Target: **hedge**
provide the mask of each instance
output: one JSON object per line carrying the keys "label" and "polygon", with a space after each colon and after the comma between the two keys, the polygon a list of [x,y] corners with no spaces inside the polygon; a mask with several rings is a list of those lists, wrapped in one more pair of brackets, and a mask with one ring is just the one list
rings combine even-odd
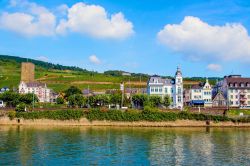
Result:
{"label": "hedge", "polygon": [[33,119],[43,119],[66,120],[78,120],[81,118],[86,117],[89,121],[98,120],[122,121],[131,121],[129,122],[136,121],[176,121],[177,119],[184,120],[197,120],[202,121],[209,120],[218,122],[221,121],[245,122],[250,122],[250,117],[247,117],[236,119],[229,118],[225,116],[219,116],[199,114],[194,114],[186,112],[165,112],[150,108],[146,108],[142,111],[138,110],[129,110],[125,111],[115,110],[110,110],[92,109],[88,111],[78,110],[63,110],[53,111],[19,112],[14,112],[16,113],[10,112],[9,115],[10,119],[16,118]]}

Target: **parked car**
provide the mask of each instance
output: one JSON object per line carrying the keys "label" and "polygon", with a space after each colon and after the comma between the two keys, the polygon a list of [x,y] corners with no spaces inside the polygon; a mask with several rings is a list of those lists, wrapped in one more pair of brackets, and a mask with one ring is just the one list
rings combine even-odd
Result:
{"label": "parked car", "polygon": [[0,108],[4,107],[4,103],[1,99],[0,102]]}

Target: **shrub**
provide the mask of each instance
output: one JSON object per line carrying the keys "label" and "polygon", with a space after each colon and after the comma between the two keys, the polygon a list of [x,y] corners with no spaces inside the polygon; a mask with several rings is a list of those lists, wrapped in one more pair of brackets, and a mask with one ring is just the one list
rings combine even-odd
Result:
{"label": "shrub", "polygon": [[21,103],[17,105],[15,110],[18,112],[25,112],[26,110],[26,105],[23,103]]}
{"label": "shrub", "polygon": [[37,112],[39,111],[33,112],[17,112],[16,115],[17,118],[32,119],[46,119],[63,120],[69,120],[73,119],[74,120],[78,120],[83,117],[84,117],[84,111],[80,110],[60,110],[58,111],[43,111]]}
{"label": "shrub", "polygon": [[64,104],[64,99],[62,97],[58,97],[56,100],[56,103],[59,104]]}
{"label": "shrub", "polygon": [[10,111],[8,114],[9,119],[12,120],[16,117],[16,111]]}

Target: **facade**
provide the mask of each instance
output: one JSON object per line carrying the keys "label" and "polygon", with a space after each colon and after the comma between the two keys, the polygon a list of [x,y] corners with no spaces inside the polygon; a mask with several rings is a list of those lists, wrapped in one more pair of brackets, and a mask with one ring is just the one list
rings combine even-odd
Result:
{"label": "facade", "polygon": [[250,107],[250,78],[245,78],[240,76],[242,75],[228,75],[230,76],[225,76],[223,80],[219,82],[218,82],[216,86],[218,90],[220,90],[227,99],[228,106],[232,107],[236,107],[245,108]]}
{"label": "facade", "polygon": [[206,107],[212,107],[212,88],[208,81],[208,79],[207,78],[205,83],[201,83],[197,85],[193,85],[190,89],[185,90],[184,97],[185,95],[185,101],[187,105],[200,105]]}
{"label": "facade", "polygon": [[214,107],[226,107],[227,105],[227,101],[225,97],[221,91],[219,91],[213,96],[212,105]]}
{"label": "facade", "polygon": [[22,94],[34,93],[38,98],[39,100],[39,102],[55,102],[57,97],[58,97],[58,94],[57,94],[47,87],[47,85],[43,83],[35,82],[34,78],[35,66],[33,63],[25,62],[26,63],[22,63],[21,74],[21,81],[19,85],[19,93]]}
{"label": "facade", "polygon": [[34,77],[35,69],[35,65],[33,63],[27,62],[23,62],[21,65],[21,81],[28,83],[29,82],[33,82],[35,81]]}
{"label": "facade", "polygon": [[150,95],[155,95],[159,96],[163,98],[168,95],[172,100],[172,104],[171,107],[173,108],[177,108],[182,109],[183,107],[183,80],[181,71],[179,67],[178,66],[174,79],[163,78],[159,76],[155,75],[149,78],[147,85],[147,94]]}
{"label": "facade", "polygon": [[55,94],[48,88],[47,88],[46,84],[42,83],[32,82],[26,83],[22,81],[19,85],[19,93],[22,94],[34,93],[38,98],[39,100],[39,102],[53,102]]}

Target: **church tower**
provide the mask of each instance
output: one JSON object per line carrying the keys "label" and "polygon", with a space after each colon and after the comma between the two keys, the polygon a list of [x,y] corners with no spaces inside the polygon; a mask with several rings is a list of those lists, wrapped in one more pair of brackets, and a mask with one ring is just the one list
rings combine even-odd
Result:
{"label": "church tower", "polygon": [[181,70],[179,66],[178,65],[177,70],[175,74],[175,78],[174,91],[173,97],[174,101],[173,100],[174,104],[173,102],[175,108],[177,108],[182,109],[183,107],[183,79]]}

